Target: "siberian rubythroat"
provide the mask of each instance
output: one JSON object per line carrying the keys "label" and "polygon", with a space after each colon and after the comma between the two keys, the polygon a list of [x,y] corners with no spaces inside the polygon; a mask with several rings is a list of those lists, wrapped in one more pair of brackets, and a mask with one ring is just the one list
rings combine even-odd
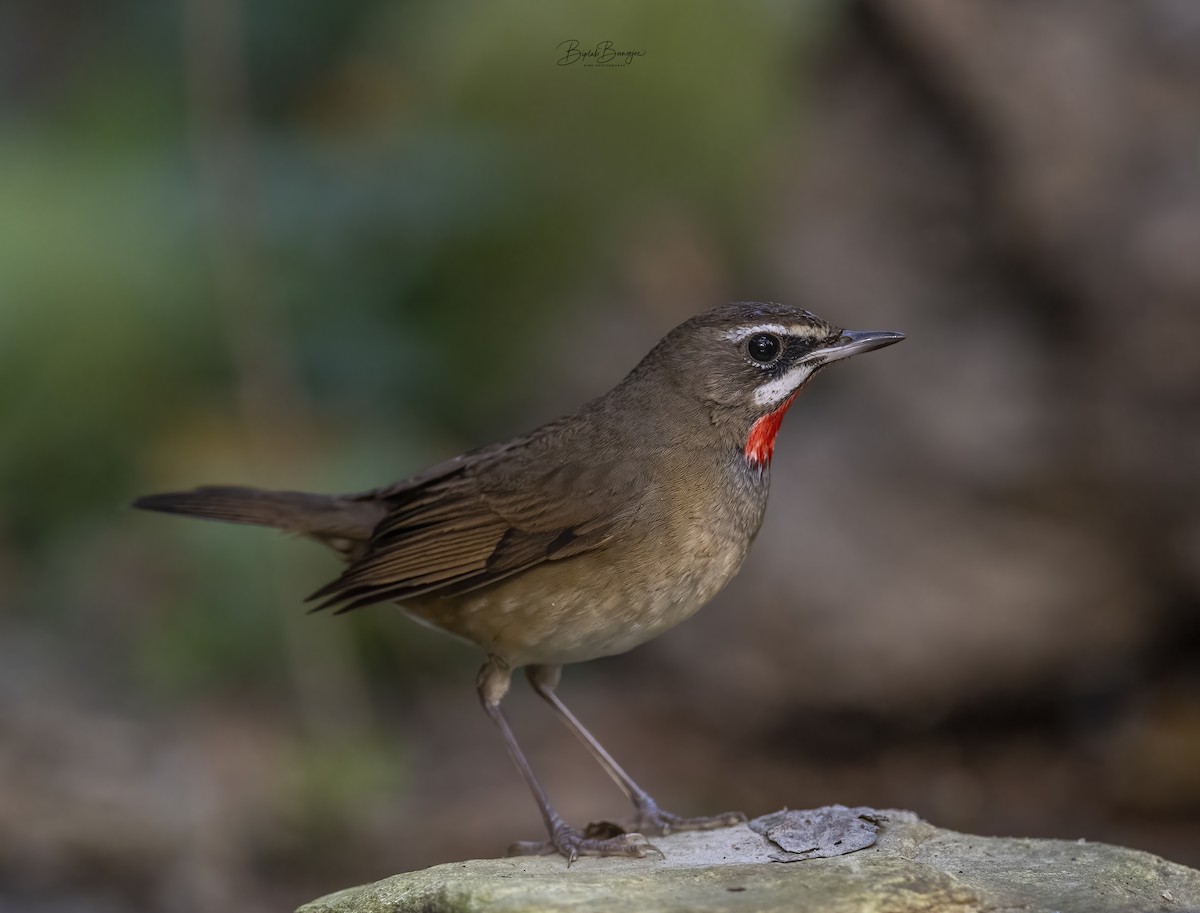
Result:
{"label": "siberian rubythroat", "polygon": [[[815,373],[834,361],[901,341],[902,333],[842,331],[804,310],[774,304],[738,303],[712,309],[677,326],[610,392],[527,434],[461,455],[392,485],[349,495],[323,495],[233,487],[207,487],[140,498],[136,507],[209,519],[263,525],[307,536],[340,552],[348,567],[311,597],[342,612],[378,602],[396,602],[417,619],[478,644],[487,657],[476,682],[483,707],[495,721],[545,820],[549,841],[519,846],[521,851],[559,852],[570,861],[583,854],[640,856],[654,850],[644,836],[735,823],[740,813],[686,819],[660,809],[570,713],[555,692],[562,665],[627,651],[687,619],[718,592],[738,570],[764,518],[775,438],[784,414]],[[584,834],[562,821],[549,802],[499,707],[517,667],[631,799],[636,813],[632,829],[617,836]]]}

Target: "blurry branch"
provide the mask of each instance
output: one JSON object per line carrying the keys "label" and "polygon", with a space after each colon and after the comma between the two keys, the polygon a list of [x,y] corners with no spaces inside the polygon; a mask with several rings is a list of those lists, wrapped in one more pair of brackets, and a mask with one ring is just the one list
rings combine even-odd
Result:
{"label": "blurry branch", "polygon": [[[202,215],[211,260],[216,300],[236,380],[236,388],[246,444],[255,466],[277,466],[310,452],[313,439],[305,395],[273,304],[269,278],[263,270],[254,227],[254,172],[240,0],[183,0],[183,33],[190,134],[205,211]],[[285,567],[275,562],[277,605],[286,642],[290,674],[305,725],[317,737],[363,733],[370,725],[365,684],[351,659],[346,630],[332,625],[318,637],[297,627],[306,620],[292,599],[282,599]]]}

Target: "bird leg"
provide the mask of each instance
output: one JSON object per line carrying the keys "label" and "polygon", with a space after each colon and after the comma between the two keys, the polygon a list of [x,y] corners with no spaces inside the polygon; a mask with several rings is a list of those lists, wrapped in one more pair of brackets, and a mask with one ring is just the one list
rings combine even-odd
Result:
{"label": "bird leg", "polygon": [[584,744],[592,755],[632,802],[636,812],[633,828],[636,832],[653,836],[662,836],[676,831],[703,830],[732,826],[745,821],[747,816],[740,812],[732,812],[711,816],[687,818],[662,810],[653,798],[633,780],[562,702],[555,692],[561,673],[561,666],[547,665],[532,665],[525,668],[527,677],[536,692],[549,703],[561,720]]}
{"label": "bird leg", "polygon": [[477,681],[478,692],[484,709],[500,729],[509,753],[535,798],[549,834],[549,840],[544,842],[519,842],[509,848],[509,855],[542,855],[557,852],[566,858],[569,865],[582,855],[610,856],[615,855],[641,857],[651,852],[662,854],[639,833],[625,833],[605,838],[584,835],[564,822],[554,810],[500,708],[500,702],[509,689],[512,669],[500,658],[492,655],[480,671]]}

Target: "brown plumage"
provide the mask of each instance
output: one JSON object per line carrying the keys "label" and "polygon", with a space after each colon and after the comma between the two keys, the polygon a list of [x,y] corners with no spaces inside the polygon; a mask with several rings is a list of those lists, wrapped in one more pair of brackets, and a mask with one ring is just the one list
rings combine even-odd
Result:
{"label": "brown plumage", "polygon": [[319,495],[212,486],[138,499],[137,507],[216,520],[271,526],[315,539],[339,551],[349,563],[341,575],[309,597],[342,612],[381,601],[396,601],[417,618],[477,644],[489,655],[479,679],[480,696],[539,803],[550,835],[549,847],[572,859],[580,853],[641,855],[652,849],[638,832],[607,839],[583,837],[555,815],[499,709],[514,667],[526,666],[529,679],[633,800],[641,833],[726,824],[735,816],[685,820],[661,811],[566,710],[554,692],[560,665],[629,650],[692,615],[736,573],[763,519],[775,433],[797,393],[826,363],[901,340],[901,334],[845,332],[802,310],[777,305],[735,304],[703,313],[673,330],[609,393],[521,437],[454,458],[397,484],[352,495]]}

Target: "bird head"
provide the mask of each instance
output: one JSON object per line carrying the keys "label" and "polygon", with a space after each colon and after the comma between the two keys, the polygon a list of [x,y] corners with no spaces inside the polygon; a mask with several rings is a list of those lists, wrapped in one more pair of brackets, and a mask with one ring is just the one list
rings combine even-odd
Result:
{"label": "bird head", "polygon": [[748,462],[762,468],[771,462],[775,438],[785,413],[799,393],[820,370],[833,362],[904,340],[902,333],[886,331],[848,331],[835,326],[805,310],[770,303],[733,303],[696,316],[672,330],[628,378],[635,383],[651,373],[667,380],[679,400],[690,401],[707,411],[711,423],[719,426],[735,437]]}

